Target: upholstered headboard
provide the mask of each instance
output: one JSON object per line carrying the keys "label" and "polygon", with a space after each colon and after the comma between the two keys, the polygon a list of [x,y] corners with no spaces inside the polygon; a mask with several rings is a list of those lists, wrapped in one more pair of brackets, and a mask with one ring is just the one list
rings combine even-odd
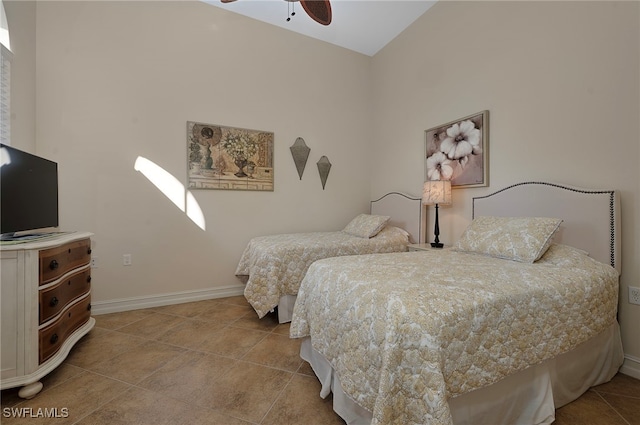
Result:
{"label": "upholstered headboard", "polygon": [[542,217],[551,217],[563,219],[559,231],[554,238],[555,242],[570,245],[587,251],[591,257],[605,263],[610,264],[620,272],[621,268],[620,253],[620,209],[618,192],[614,190],[592,190],[545,182],[525,182],[512,185],[487,195],[473,198],[473,217],[485,216]]}
{"label": "upholstered headboard", "polygon": [[371,201],[370,210],[371,214],[386,215],[391,217],[389,224],[403,229],[409,233],[411,243],[421,243],[422,228],[424,219],[423,208],[421,204],[421,198],[398,192],[390,192],[375,200]]}

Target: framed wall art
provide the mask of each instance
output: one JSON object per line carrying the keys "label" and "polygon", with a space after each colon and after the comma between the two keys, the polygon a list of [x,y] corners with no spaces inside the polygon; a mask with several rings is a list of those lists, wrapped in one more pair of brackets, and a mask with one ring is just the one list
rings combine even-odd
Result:
{"label": "framed wall art", "polygon": [[194,189],[248,190],[267,191],[274,191],[274,171],[273,164],[274,136],[273,132],[246,129],[188,121],[187,128],[188,187]]}
{"label": "framed wall art", "polygon": [[452,187],[475,187],[488,186],[488,172],[489,110],[481,112],[426,130],[425,180],[450,180]]}

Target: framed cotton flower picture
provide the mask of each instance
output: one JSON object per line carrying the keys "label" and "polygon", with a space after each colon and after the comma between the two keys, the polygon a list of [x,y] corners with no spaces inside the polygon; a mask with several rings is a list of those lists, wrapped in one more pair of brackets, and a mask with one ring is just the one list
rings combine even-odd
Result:
{"label": "framed cotton flower picture", "polygon": [[486,110],[475,114],[426,130],[425,168],[426,172],[425,180],[450,180],[452,187],[473,187],[488,186],[488,141],[489,111]]}

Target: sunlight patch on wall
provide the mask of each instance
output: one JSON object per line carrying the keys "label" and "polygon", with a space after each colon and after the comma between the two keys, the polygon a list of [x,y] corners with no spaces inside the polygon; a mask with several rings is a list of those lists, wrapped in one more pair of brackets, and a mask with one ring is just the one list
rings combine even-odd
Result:
{"label": "sunlight patch on wall", "polygon": [[135,170],[140,172],[152,183],[199,227],[203,230],[206,230],[206,225],[204,215],[197,201],[191,192],[185,189],[184,185],[175,177],[161,167],[146,158],[139,156],[136,160],[134,166]]}
{"label": "sunlight patch on wall", "polygon": [[4,7],[2,0],[0,0],[0,44],[4,45],[7,50],[11,51],[9,31],[8,24]]}

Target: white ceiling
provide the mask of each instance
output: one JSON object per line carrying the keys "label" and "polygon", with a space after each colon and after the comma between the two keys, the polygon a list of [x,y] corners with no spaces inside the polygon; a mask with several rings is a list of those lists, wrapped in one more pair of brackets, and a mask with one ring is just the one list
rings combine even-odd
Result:
{"label": "white ceiling", "polygon": [[312,20],[306,13],[299,2],[291,3],[296,14],[287,23],[288,11],[292,6],[285,0],[240,0],[230,3],[223,3],[219,0],[204,0],[206,3],[324,41],[367,55],[372,56],[429,9],[437,0],[430,1],[424,0],[331,0],[332,21],[329,26],[322,25]]}

